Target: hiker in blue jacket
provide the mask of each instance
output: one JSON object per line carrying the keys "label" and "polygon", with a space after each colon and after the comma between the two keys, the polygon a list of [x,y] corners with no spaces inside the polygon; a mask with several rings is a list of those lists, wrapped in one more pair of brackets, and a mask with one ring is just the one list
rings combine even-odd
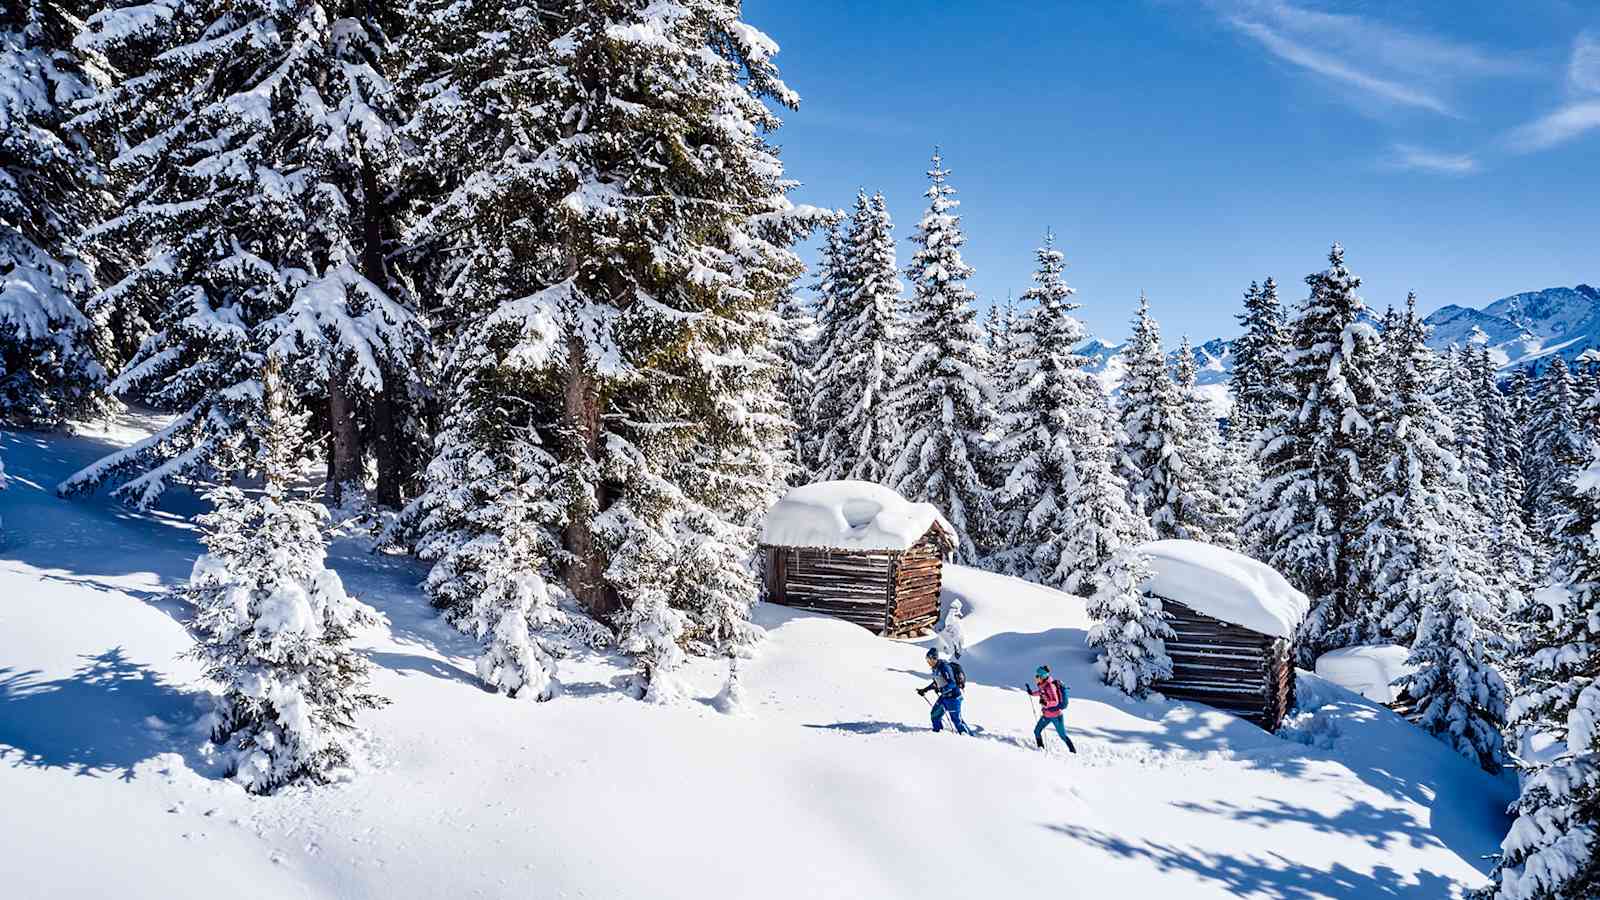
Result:
{"label": "hiker in blue jacket", "polygon": [[933,678],[933,682],[917,691],[925,696],[928,691],[937,691],[940,699],[932,705],[931,712],[932,729],[936,732],[941,731],[943,718],[947,712],[955,729],[958,734],[972,734],[961,717],[962,689],[951,663],[940,659],[937,649],[930,649],[925,656]]}

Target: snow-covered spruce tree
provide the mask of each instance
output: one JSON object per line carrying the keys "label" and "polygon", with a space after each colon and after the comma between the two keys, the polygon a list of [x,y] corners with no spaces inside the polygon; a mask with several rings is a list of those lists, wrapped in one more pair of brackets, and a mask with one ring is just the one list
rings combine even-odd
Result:
{"label": "snow-covered spruce tree", "polygon": [[[409,242],[434,247],[448,281],[500,315],[515,316],[549,337],[518,344],[519,363],[542,374],[530,400],[550,404],[556,464],[550,484],[562,503],[560,568],[568,593],[594,618],[618,628],[623,646],[639,655],[646,696],[667,700],[683,643],[728,608],[718,600],[727,579],[692,580],[683,563],[690,550],[713,553],[723,574],[748,560],[742,537],[707,542],[706,535],[750,526],[686,472],[708,459],[719,477],[750,466],[781,482],[782,466],[753,457],[774,452],[769,427],[723,430],[717,425],[742,404],[769,419],[777,403],[771,387],[773,313],[802,268],[790,248],[806,230],[830,214],[791,206],[781,165],[763,136],[780,124],[763,99],[791,105],[797,100],[777,77],[771,40],[738,20],[736,8],[707,0],[638,6],[621,0],[583,4],[553,16],[532,8],[423,1],[417,56],[439,69],[419,83],[421,133],[449,136],[428,151],[458,166],[446,197],[412,227]],[[754,371],[762,383],[759,404],[729,396]],[[450,155],[483,134],[487,152]]]}
{"label": "snow-covered spruce tree", "polygon": [[1482,559],[1473,559],[1477,549],[1467,546],[1460,535],[1446,534],[1439,543],[1437,558],[1417,572],[1413,589],[1421,604],[1421,617],[1407,663],[1417,669],[1397,682],[1416,702],[1417,724],[1490,772],[1498,772],[1505,759],[1502,731],[1506,718],[1508,695],[1503,679],[1489,658],[1502,626],[1496,612],[1500,602],[1490,581],[1482,575]]}
{"label": "snow-covered spruce tree", "polygon": [[[1082,415],[1105,409],[1103,391],[1086,367],[1089,359],[1074,351],[1087,335],[1082,323],[1070,314],[1078,307],[1070,300],[1073,290],[1063,281],[1064,259],[1049,233],[1036,253],[1035,285],[1020,298],[1034,307],[1021,318],[1014,334],[1022,342],[1014,382],[1001,398],[1000,437],[993,451],[1006,478],[996,498],[1011,528],[989,564],[997,570],[1051,586],[1060,586],[1070,576],[1076,585],[1083,573],[1067,555],[1067,540],[1077,525],[1077,512],[1071,504],[1071,494],[1080,484],[1072,441],[1083,433]],[[1106,442],[1104,413],[1090,432]]]}
{"label": "snow-covered spruce tree", "polygon": [[991,513],[990,490],[979,473],[995,414],[993,390],[987,379],[988,362],[973,303],[976,296],[964,284],[974,270],[963,261],[959,248],[966,242],[955,210],[959,203],[936,151],[929,172],[928,207],[911,240],[918,246],[905,273],[913,285],[907,341],[912,353],[901,368],[891,403],[894,418],[904,428],[890,482],[908,500],[931,503],[943,512],[955,530],[957,560],[970,565],[978,561],[977,539],[984,538]]}
{"label": "snow-covered spruce tree", "polygon": [[1455,452],[1466,480],[1467,494],[1475,511],[1484,518],[1491,514],[1494,465],[1490,456],[1489,437],[1486,431],[1486,422],[1472,365],[1473,349],[1469,348],[1451,348],[1440,383],[1441,396],[1447,399],[1446,411],[1453,419],[1455,434]]}
{"label": "snow-covered spruce tree", "polygon": [[[370,608],[347,595],[338,574],[326,568],[321,506],[291,494],[305,417],[290,412],[275,360],[268,360],[264,379],[259,466],[265,483],[260,496],[249,496],[229,485],[208,493],[215,509],[199,518],[207,552],[197,559],[185,593],[196,609],[193,627],[198,642],[192,653],[203,664],[207,676],[223,688],[212,738],[223,747],[230,775],[252,793],[268,793],[294,782],[325,783],[349,768],[356,754],[356,714],[386,702],[369,690],[367,659],[348,644],[358,629],[378,619]],[[228,454],[241,463],[238,438],[229,438]]]}
{"label": "snow-covered spruce tree", "polygon": [[255,446],[261,358],[273,343],[296,378],[296,392],[319,409],[310,438],[329,437],[330,485],[362,480],[358,401],[400,392],[390,375],[416,360],[427,337],[412,315],[372,279],[374,205],[381,202],[372,157],[387,141],[395,116],[381,69],[385,38],[364,4],[275,4],[200,0],[173,10],[153,33],[140,7],[108,9],[88,21],[91,44],[126,55],[126,43],[149,48],[149,72],[114,83],[84,113],[86,126],[141,137],[109,163],[122,209],[88,233],[91,248],[126,262],[127,275],[98,298],[100,315],[118,318],[117,306],[162,310],[150,336],[111,384],[112,392],[142,397],[178,414],[163,431],[83,470],[61,485],[64,492],[87,491],[108,480],[124,480],[117,494],[143,506],[155,500],[170,478],[214,472],[221,445],[235,435]]}
{"label": "snow-covered spruce tree", "polygon": [[1285,311],[1279,300],[1276,282],[1270,276],[1261,287],[1253,281],[1244,294],[1244,311],[1235,317],[1245,332],[1232,342],[1233,369],[1229,386],[1234,401],[1229,424],[1246,443],[1254,440],[1258,432],[1276,417],[1277,412],[1295,400],[1284,388],[1286,365],[1285,356],[1289,349],[1289,330]]}
{"label": "snow-covered spruce tree", "polygon": [[[1489,478],[1484,490],[1486,525],[1489,537],[1488,558],[1496,580],[1514,597],[1526,601],[1536,586],[1537,552],[1522,516],[1521,500],[1527,488],[1522,475],[1523,437],[1511,400],[1499,386],[1495,367],[1486,344],[1479,342],[1471,350],[1469,365],[1473,395],[1482,419]],[[1506,612],[1512,613],[1517,601],[1513,600]]]}
{"label": "snow-covered spruce tree", "polygon": [[[1173,467],[1182,468],[1185,464],[1177,449],[1184,423],[1181,416],[1181,405],[1168,367],[1158,324],[1151,315],[1148,298],[1141,293],[1130,337],[1123,351],[1126,373],[1122,383],[1118,412],[1121,436],[1118,459],[1118,471],[1127,481],[1135,510],[1148,518],[1165,504],[1174,474]],[[1173,537],[1170,522],[1155,529],[1163,537]]]}
{"label": "snow-covered spruce tree", "polygon": [[1151,575],[1148,558],[1133,546],[1123,546],[1095,573],[1093,593],[1088,598],[1087,612],[1094,623],[1087,634],[1087,644],[1100,650],[1095,669],[1106,683],[1135,698],[1145,698],[1153,682],[1172,675],[1172,662],[1165,649],[1164,640],[1174,636],[1159,598],[1146,594],[1142,587]]}
{"label": "snow-covered spruce tree", "polygon": [[79,0],[13,0],[0,11],[0,424],[53,427],[68,418],[90,416],[105,409],[106,371],[94,351],[94,334],[82,308],[97,286],[94,267],[77,251],[77,236],[103,213],[106,203],[99,167],[83,135],[71,123],[73,104],[93,97],[105,80],[99,61],[73,48],[86,2]]}
{"label": "snow-covered spruce tree", "polygon": [[1563,529],[1567,547],[1556,563],[1554,583],[1540,597],[1555,608],[1553,617],[1536,625],[1523,645],[1526,662],[1511,711],[1514,726],[1524,733],[1549,735],[1561,743],[1561,753],[1547,764],[1525,764],[1515,820],[1503,844],[1493,886],[1482,895],[1500,900],[1547,900],[1595,896],[1600,890],[1600,855],[1596,852],[1595,835],[1600,829],[1600,691],[1600,553],[1600,446],[1591,445],[1590,464],[1569,483]]}
{"label": "snow-covered spruce tree", "polygon": [[899,313],[902,302],[902,285],[897,268],[891,220],[881,193],[870,198],[860,193],[851,216],[845,262],[844,287],[820,313],[820,328],[814,381],[815,399],[811,415],[819,431],[816,480],[853,479],[887,484],[893,465],[897,437],[890,400],[903,350]]}
{"label": "snow-covered spruce tree", "polygon": [[556,463],[540,436],[555,413],[527,400],[530,372],[517,366],[517,348],[528,344],[527,322],[512,315],[490,315],[459,335],[445,365],[447,411],[426,476],[428,487],[407,512],[417,519],[416,555],[433,564],[424,585],[431,602],[457,627],[485,643],[478,669],[486,684],[514,696],[548,697],[556,690],[556,651],[548,641],[571,630],[569,616],[559,608],[545,580],[559,551],[560,497],[550,484]]}
{"label": "snow-covered spruce tree", "polygon": [[[980,461],[980,469],[984,482],[990,489],[990,514],[987,527],[978,542],[985,569],[1008,572],[1016,570],[1017,551],[1009,543],[1010,536],[1018,530],[1019,511],[1011,506],[1004,490],[1011,462],[1000,449],[1004,423],[1003,406],[1007,398],[1020,389],[1019,366],[1029,344],[1029,322],[1014,297],[1008,294],[1004,303],[992,306],[984,326],[987,364],[986,378],[993,391],[995,412]],[[1070,292],[1060,281],[1058,272],[1057,285]]]}
{"label": "snow-covered spruce tree", "polygon": [[779,381],[779,393],[783,401],[786,414],[794,425],[789,430],[784,452],[790,471],[789,484],[796,485],[808,483],[813,469],[815,426],[810,417],[814,385],[812,373],[816,319],[804,298],[792,293],[780,302],[778,313],[779,342],[778,349],[782,366]]}
{"label": "snow-covered spruce tree", "polygon": [[1386,328],[1383,360],[1389,392],[1379,403],[1373,417],[1371,491],[1359,510],[1351,552],[1358,556],[1361,574],[1358,638],[1410,646],[1416,637],[1424,597],[1419,593],[1418,571],[1437,563],[1446,531],[1462,511],[1453,506],[1448,489],[1461,478],[1459,464],[1453,453],[1454,437],[1449,416],[1437,404],[1432,390],[1440,362],[1426,344],[1427,329],[1415,310],[1415,294],[1408,296],[1406,312]]}
{"label": "snow-covered spruce tree", "polygon": [[1178,480],[1179,492],[1175,497],[1170,495],[1167,504],[1170,514],[1158,518],[1174,522],[1176,535],[1235,549],[1239,546],[1237,533],[1245,496],[1226,469],[1226,459],[1218,426],[1218,416],[1210,400],[1196,388],[1196,355],[1189,338],[1185,335],[1181,341],[1173,376],[1181,414],[1185,427],[1180,436],[1178,451],[1186,466],[1185,477]]}
{"label": "snow-covered spruce tree", "polygon": [[1531,412],[1528,451],[1531,472],[1528,485],[1529,510],[1533,532],[1543,544],[1546,555],[1556,552],[1552,538],[1560,531],[1559,520],[1565,515],[1560,499],[1574,471],[1584,462],[1585,426],[1580,420],[1575,382],[1565,360],[1557,353],[1546,366],[1530,393]]}
{"label": "snow-covered spruce tree", "polygon": [[1345,267],[1342,248],[1335,243],[1329,255],[1330,268],[1307,277],[1310,293],[1294,321],[1283,381],[1300,403],[1280,410],[1258,440],[1262,481],[1252,500],[1246,528],[1258,544],[1254,555],[1281,571],[1314,604],[1297,641],[1301,665],[1310,665],[1321,653],[1359,641],[1361,622],[1357,593],[1353,588],[1358,559],[1351,549],[1359,508],[1367,493],[1366,453],[1377,396],[1374,374],[1380,363],[1378,335],[1363,318],[1364,306],[1356,291],[1361,282]]}

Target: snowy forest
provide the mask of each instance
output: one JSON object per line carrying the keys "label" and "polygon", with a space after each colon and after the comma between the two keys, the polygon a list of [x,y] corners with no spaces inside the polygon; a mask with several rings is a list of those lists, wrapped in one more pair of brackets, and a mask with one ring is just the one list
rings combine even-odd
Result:
{"label": "snowy forest", "polygon": [[[740,664],[765,637],[753,614],[763,591],[755,544],[763,516],[789,487],[839,478],[877,483],[938,508],[956,529],[955,562],[1085,597],[1103,683],[1141,700],[1169,667],[1162,609],[1142,592],[1142,541],[1183,537],[1241,551],[1279,571],[1313,603],[1293,647],[1303,670],[1326,652],[1379,642],[1409,647],[1415,725],[1485,772],[1518,774],[1521,792],[1485,898],[1584,898],[1600,891],[1600,382],[1600,352],[1506,367],[1481,339],[1434,350],[1415,295],[1401,308],[1369,309],[1345,249],[1242,286],[1226,409],[1196,388],[1196,349],[1161,332],[1162,297],[1136,297],[1116,390],[1092,371],[1065,248],[1043,227],[1014,300],[970,290],[957,161],[931,153],[921,219],[898,233],[883,194],[864,191],[835,209],[799,205],[777,145],[782,114],[800,102],[775,65],[776,43],[743,20],[736,0],[558,0],[522,5],[489,0],[6,0],[0,31],[0,419],[8,430],[61,434],[132,408],[162,414],[162,429],[49,485],[68,504],[107,494],[136,511],[155,507],[175,484],[203,491],[210,508],[194,520],[205,547],[181,593],[193,607],[194,657],[222,692],[210,735],[250,793],[328,781],[355,753],[357,715],[386,704],[351,636],[378,617],[326,563],[329,522],[356,522],[378,553],[421,560],[427,603],[478,647],[475,675],[497,694],[531,705],[560,696],[568,662],[602,650],[631,660],[624,695],[658,705],[690,702],[681,672],[692,658],[728,660],[734,696]],[[1527,756],[1533,738],[1557,741],[1561,753]]]}

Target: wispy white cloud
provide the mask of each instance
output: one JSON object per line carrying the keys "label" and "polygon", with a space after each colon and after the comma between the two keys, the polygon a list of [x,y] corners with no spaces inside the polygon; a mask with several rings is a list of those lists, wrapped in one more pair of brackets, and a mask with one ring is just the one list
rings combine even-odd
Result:
{"label": "wispy white cloud", "polygon": [[1600,127],[1600,99],[1571,103],[1515,129],[1508,136],[1507,143],[1514,152],[1528,153],[1548,149],[1571,140]]}
{"label": "wispy white cloud", "polygon": [[1411,144],[1395,144],[1392,149],[1392,155],[1388,162],[1391,167],[1404,170],[1421,171],[1439,174],[1460,176],[1470,174],[1478,170],[1479,166],[1477,159],[1467,154],[1453,154],[1436,152]]}
{"label": "wispy white cloud", "polygon": [[1575,40],[1567,71],[1567,86],[1570,97],[1567,103],[1550,112],[1512,130],[1505,138],[1505,144],[1515,153],[1529,153],[1549,149],[1600,128],[1600,36],[1587,32],[1579,34]]}
{"label": "wispy white cloud", "polygon": [[1274,55],[1324,76],[1353,85],[1387,101],[1425,109],[1449,116],[1459,115],[1441,99],[1426,91],[1357,70],[1339,59],[1297,42],[1262,24],[1234,18],[1231,22],[1238,29],[1257,40]]}
{"label": "wispy white cloud", "polygon": [[1359,15],[1323,12],[1278,0],[1209,0],[1224,21],[1275,56],[1322,77],[1356,89],[1360,96],[1350,98],[1423,110],[1446,116],[1464,117],[1450,97],[1459,82],[1524,73],[1524,66],[1508,55],[1491,53],[1473,45],[1400,28]]}

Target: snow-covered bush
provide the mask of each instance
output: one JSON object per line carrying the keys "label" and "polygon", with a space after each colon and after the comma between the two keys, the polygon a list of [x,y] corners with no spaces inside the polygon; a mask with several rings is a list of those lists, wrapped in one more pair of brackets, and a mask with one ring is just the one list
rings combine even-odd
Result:
{"label": "snow-covered bush", "polygon": [[729,668],[727,678],[723,688],[712,700],[713,707],[723,714],[736,716],[747,715],[747,699],[740,671],[740,656],[730,653],[728,657]]}
{"label": "snow-covered bush", "polygon": [[207,552],[196,560],[185,593],[196,609],[193,627],[199,641],[192,652],[223,690],[212,738],[222,745],[231,775],[251,793],[268,793],[295,781],[326,782],[351,766],[357,751],[356,713],[386,702],[368,689],[368,661],[348,644],[358,629],[376,621],[376,613],[347,594],[338,575],[326,567],[321,507],[291,495],[288,483],[293,471],[290,436],[304,428],[304,419],[284,413],[269,369],[264,471],[266,487],[258,497],[228,485],[208,493],[215,510],[200,517]]}
{"label": "snow-covered bush", "polygon": [[1095,576],[1095,590],[1088,598],[1087,611],[1095,623],[1088,632],[1086,643],[1101,650],[1095,666],[1105,682],[1135,698],[1147,696],[1152,682],[1171,676],[1172,664],[1165,647],[1165,639],[1174,636],[1158,597],[1145,593],[1144,585],[1152,575],[1148,558],[1131,545],[1117,550]]}

